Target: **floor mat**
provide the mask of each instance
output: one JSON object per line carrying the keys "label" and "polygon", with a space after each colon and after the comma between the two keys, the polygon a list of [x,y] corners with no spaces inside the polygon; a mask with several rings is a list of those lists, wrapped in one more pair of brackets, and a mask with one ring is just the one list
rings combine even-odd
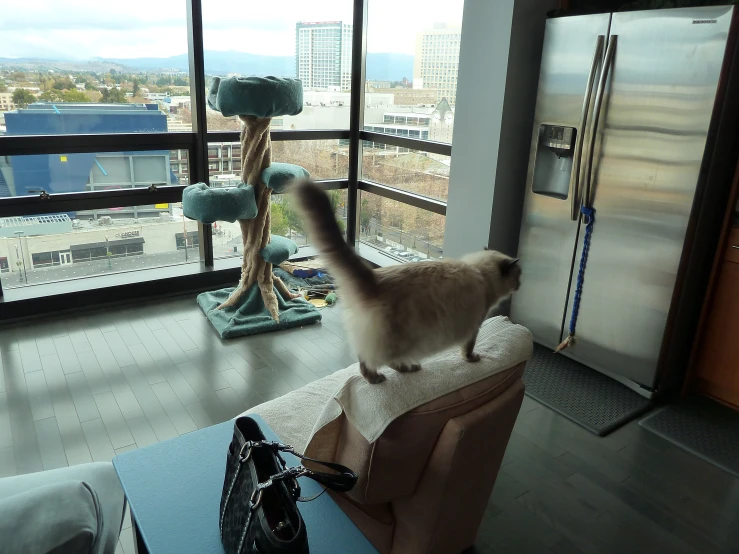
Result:
{"label": "floor mat", "polygon": [[705,398],[697,397],[664,407],[640,421],[641,426],[680,447],[732,474],[739,477],[739,413],[716,402]]}
{"label": "floor mat", "polygon": [[651,402],[618,382],[580,363],[558,354],[554,354],[552,350],[535,343],[532,359],[528,362],[524,375],[526,394],[556,411],[597,435],[603,436],[641,415],[651,407]]}

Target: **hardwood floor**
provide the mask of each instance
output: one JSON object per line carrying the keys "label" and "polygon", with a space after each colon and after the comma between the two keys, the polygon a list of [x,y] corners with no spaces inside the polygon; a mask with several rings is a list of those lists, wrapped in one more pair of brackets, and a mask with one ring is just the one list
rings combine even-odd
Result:
{"label": "hardwood floor", "polygon": [[588,553],[656,553],[739,552],[739,480],[642,429],[635,421],[605,438],[596,437],[550,410],[527,398],[518,419],[482,526],[480,552],[511,553]]}
{"label": "hardwood floor", "polygon": [[[344,337],[340,305],[324,310],[322,325],[224,341],[217,336],[195,303],[193,295],[153,303],[94,311],[0,328],[0,477],[93,461],[109,460],[119,452],[141,447],[229,419],[242,411],[354,363],[354,356]],[[605,438],[598,438],[527,397],[521,411],[485,516],[475,552],[500,554],[581,553],[739,553],[739,480],[645,431],[634,422]],[[128,517],[118,551],[134,553]]]}

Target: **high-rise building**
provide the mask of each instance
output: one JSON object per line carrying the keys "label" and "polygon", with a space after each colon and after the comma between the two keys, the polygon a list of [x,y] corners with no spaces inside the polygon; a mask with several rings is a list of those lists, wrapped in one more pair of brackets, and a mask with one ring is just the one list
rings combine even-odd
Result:
{"label": "high-rise building", "polygon": [[306,88],[323,88],[336,87],[347,92],[351,87],[351,65],[352,25],[337,21],[329,22],[297,22],[296,27],[296,74]]}
{"label": "high-rise building", "polygon": [[417,35],[416,51],[414,62],[414,88],[437,89],[437,102],[445,98],[453,106],[456,102],[456,94],[461,32],[461,27],[444,24],[435,24],[433,29],[423,31]]}

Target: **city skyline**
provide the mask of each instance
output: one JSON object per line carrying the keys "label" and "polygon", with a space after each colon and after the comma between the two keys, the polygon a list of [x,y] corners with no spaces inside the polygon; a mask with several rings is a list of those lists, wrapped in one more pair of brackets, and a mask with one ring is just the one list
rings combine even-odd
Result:
{"label": "city skyline", "polygon": [[[66,0],[63,4],[52,0],[39,0],[31,10],[25,5],[12,4],[4,8],[3,17],[0,21],[0,58],[29,58],[83,60],[98,58],[164,58],[187,53],[185,0],[160,0],[154,9],[148,0],[131,0],[124,4],[104,4],[96,0]],[[204,49],[218,51],[234,51],[269,56],[295,55],[295,24],[301,21],[352,21],[352,2],[348,0],[316,0],[309,3],[298,0],[289,0],[268,4],[254,2],[236,3],[224,14],[222,1],[203,0]],[[444,13],[443,23],[461,24],[463,0],[428,0],[419,10],[417,1],[369,0],[368,31],[368,52],[414,54],[417,33],[439,22],[439,14]]]}

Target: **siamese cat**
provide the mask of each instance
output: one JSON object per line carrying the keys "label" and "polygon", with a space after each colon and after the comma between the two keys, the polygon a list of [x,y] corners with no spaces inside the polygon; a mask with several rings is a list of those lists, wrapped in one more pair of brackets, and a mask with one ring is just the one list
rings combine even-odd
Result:
{"label": "siamese cat", "polygon": [[386,365],[399,372],[414,372],[421,369],[420,360],[454,346],[460,346],[462,356],[469,362],[479,361],[480,357],[474,351],[478,331],[489,311],[519,288],[521,271],[518,260],[488,249],[457,260],[448,259],[418,262],[376,269],[369,268],[342,236],[327,194],[314,183],[307,181],[297,184],[293,189],[304,215],[310,236],[336,280],[347,306],[347,329],[350,340],[358,356],[361,374],[371,384],[380,384],[387,378],[377,370]]}

